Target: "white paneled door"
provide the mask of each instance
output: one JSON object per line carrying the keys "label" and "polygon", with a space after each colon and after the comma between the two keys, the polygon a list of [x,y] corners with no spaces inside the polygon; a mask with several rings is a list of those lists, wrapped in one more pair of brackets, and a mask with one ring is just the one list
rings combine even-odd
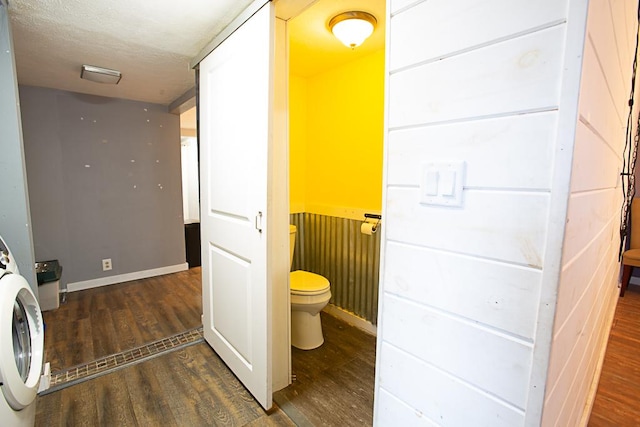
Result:
{"label": "white paneled door", "polygon": [[206,340],[266,410],[272,406],[271,352],[270,347],[272,336],[270,282],[267,278],[267,191],[268,177],[267,160],[270,132],[270,111],[273,75],[272,64],[275,15],[271,3],[267,3],[200,63],[201,208],[203,296],[203,327]]}

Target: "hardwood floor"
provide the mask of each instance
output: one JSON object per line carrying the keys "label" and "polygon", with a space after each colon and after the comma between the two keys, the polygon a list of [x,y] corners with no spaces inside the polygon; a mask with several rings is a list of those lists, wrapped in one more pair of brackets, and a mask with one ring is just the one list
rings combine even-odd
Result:
{"label": "hardwood floor", "polygon": [[263,410],[207,344],[197,344],[74,386],[37,398],[36,407],[36,426],[257,426],[295,426],[293,422],[277,407],[267,415]]}
{"label": "hardwood floor", "polygon": [[56,371],[90,361],[194,328],[201,325],[202,304],[201,299],[201,268],[194,268],[182,272],[81,291],[67,294],[67,301],[56,310],[44,312],[43,316],[46,327],[45,332],[45,360],[50,362],[52,371]]}
{"label": "hardwood floor", "polygon": [[[266,414],[207,344],[197,344],[37,398],[36,426],[63,426],[88,425],[92,426],[221,425],[280,426],[298,425],[361,426],[372,425],[375,366],[375,338],[333,317],[322,313],[325,345],[313,351],[292,350],[292,368],[295,378],[292,385],[276,394],[275,399],[287,413],[278,407]],[[68,294],[66,303],[56,310],[45,312],[45,357],[54,372],[139,346],[201,325],[201,269],[197,268],[188,271]]]}
{"label": "hardwood floor", "polygon": [[376,338],[325,313],[321,313],[325,343],[317,349],[308,351],[292,348],[292,371],[295,379],[291,385],[275,394],[273,398],[298,426],[372,426],[375,368],[375,354]]}
{"label": "hardwood floor", "polygon": [[[295,424],[277,407],[267,415],[207,344],[197,344],[37,398],[36,409],[36,426],[201,426],[220,425],[291,426]],[[45,312],[45,353],[53,372],[148,343],[199,326],[201,322],[201,269],[195,268],[188,271],[82,291],[68,294],[66,303],[56,310]]]}
{"label": "hardwood floor", "polygon": [[631,286],[627,291],[624,297],[619,299],[610,335],[600,380],[588,426],[593,427],[615,426],[619,427],[640,425],[640,405],[637,400],[640,395],[640,291],[639,287]]}

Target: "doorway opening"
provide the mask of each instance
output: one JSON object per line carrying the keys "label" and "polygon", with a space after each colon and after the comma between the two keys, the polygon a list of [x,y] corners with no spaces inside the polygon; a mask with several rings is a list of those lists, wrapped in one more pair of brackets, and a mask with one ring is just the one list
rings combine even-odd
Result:
{"label": "doorway opening", "polygon": [[[380,234],[366,235],[359,229],[367,213],[381,214],[382,186],[385,57],[384,34],[385,0],[353,1],[320,0],[286,23],[289,42],[288,88],[289,92],[289,167],[290,223],[298,227],[291,271],[304,270],[326,277],[331,285],[331,301],[321,314],[325,343],[317,349],[308,351],[292,348],[292,385],[274,394],[274,399],[288,414],[302,423],[330,422],[332,416],[336,424],[351,419],[360,424],[372,424],[375,365],[375,326],[377,318],[380,245]],[[345,48],[330,32],[327,25],[331,18],[347,10],[364,10],[376,16],[378,23],[373,35],[357,49]]]}
{"label": "doorway opening", "polygon": [[[369,236],[359,232],[366,213],[380,214],[382,200],[382,165],[384,125],[384,0],[373,2],[354,2],[354,8],[369,8],[375,3],[379,9],[370,11],[381,18],[376,34],[381,44],[374,48],[372,36],[368,49],[348,50],[332,37],[326,26],[331,17],[344,11],[344,2],[320,0],[287,23],[289,34],[294,34],[295,25],[314,11],[315,25],[300,24],[303,31],[315,27],[322,36],[310,44],[307,31],[300,39],[290,38],[290,68],[306,67],[306,71],[291,72],[284,90],[275,90],[277,97],[289,90],[289,131],[273,138],[284,143],[268,145],[267,133],[244,135],[252,128],[269,122],[261,120],[256,126],[249,126],[247,121],[268,118],[269,111],[246,112],[247,108],[268,105],[265,89],[271,87],[269,81],[263,81],[268,62],[256,62],[269,47],[261,45],[256,48],[253,44],[265,39],[264,14],[247,22],[200,62],[200,93],[209,95],[200,99],[200,115],[207,118],[201,129],[202,176],[211,177],[201,183],[203,229],[217,229],[218,233],[202,233],[202,246],[207,245],[209,267],[203,262],[203,294],[206,307],[203,318],[205,337],[215,350],[221,342],[233,363],[222,357],[240,378],[233,365],[251,366],[254,346],[245,346],[248,341],[269,335],[247,336],[245,324],[256,325],[244,315],[249,312],[244,294],[257,298],[252,307],[270,307],[254,294],[270,287],[252,283],[267,275],[253,274],[253,256],[262,250],[245,254],[237,241],[242,236],[243,245],[265,243],[259,238],[262,228],[263,198],[249,199],[248,186],[233,187],[230,183],[252,182],[250,188],[262,195],[262,184],[273,179],[273,175],[246,178],[246,174],[264,172],[255,160],[265,158],[264,147],[279,151],[289,149],[291,158],[272,163],[280,190],[290,188],[290,199],[285,196],[270,205],[277,213],[271,212],[270,221],[283,230],[287,220],[299,226],[294,269],[315,270],[332,282],[333,314],[373,328],[376,321],[379,260],[379,235]],[[370,368],[370,414],[372,409],[375,356],[375,338],[370,337],[370,347],[359,347],[348,358],[368,352],[373,359],[362,363]],[[267,403],[257,400],[266,407],[270,406],[271,390],[264,392],[264,377],[255,376],[252,383]],[[281,278],[272,278],[288,298],[287,280],[288,253]],[[273,297],[273,317],[280,316],[291,307]],[[335,322],[335,331],[342,332],[349,326],[322,314],[326,323]],[[279,254],[287,245],[273,246],[269,241],[270,255]],[[291,355],[291,349],[286,344],[281,357],[273,356],[275,362]],[[322,349],[337,354],[346,346],[340,344],[332,348],[328,345]],[[308,45],[318,48],[326,42],[331,47],[323,51],[310,51]],[[287,162],[291,168],[290,176],[281,181]],[[265,140],[265,146],[248,144],[257,139]],[[216,277],[229,270],[238,276]],[[213,302],[218,304],[218,319],[214,317]],[[327,225],[326,232],[315,233],[323,224]],[[329,63],[318,65],[317,58],[323,58]],[[284,73],[276,73],[275,81],[284,78]],[[280,238],[280,232],[274,231],[270,236]],[[344,373],[358,378],[364,375]],[[238,285],[231,290],[228,282]],[[334,243],[340,250],[330,250]],[[282,19],[276,26],[284,27]],[[274,348],[282,343],[272,342]]]}
{"label": "doorway opening", "polygon": [[197,133],[197,111],[195,106],[180,114],[181,159],[183,210],[185,233],[185,248],[186,260],[190,269],[201,266],[200,221],[199,165]]}

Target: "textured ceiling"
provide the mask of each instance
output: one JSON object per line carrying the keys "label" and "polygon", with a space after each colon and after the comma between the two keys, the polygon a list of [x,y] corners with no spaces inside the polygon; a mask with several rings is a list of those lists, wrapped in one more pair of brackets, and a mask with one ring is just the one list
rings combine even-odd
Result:
{"label": "textured ceiling", "polygon": [[[11,0],[9,6],[19,84],[47,87],[85,93],[165,104],[170,103],[194,86],[194,72],[189,67],[189,61],[253,0],[190,0],[186,1],[164,0]],[[117,86],[100,84],[79,79],[81,64],[89,64],[122,71],[122,80]]]}
{"label": "textured ceiling", "polygon": [[[19,84],[39,86],[78,92],[168,105],[194,86],[194,71],[190,69],[189,62],[253,0],[118,0],[11,0],[9,6]],[[291,72],[303,76],[309,76],[342,63],[370,53],[384,46],[385,0],[319,0],[290,21]],[[346,10],[364,10],[372,13],[378,18],[379,24],[371,38],[355,50],[347,49],[333,37],[327,27],[327,22],[335,15]],[[118,85],[106,85],[79,79],[82,63],[119,70],[123,77]],[[302,0],[281,0],[283,4]]]}

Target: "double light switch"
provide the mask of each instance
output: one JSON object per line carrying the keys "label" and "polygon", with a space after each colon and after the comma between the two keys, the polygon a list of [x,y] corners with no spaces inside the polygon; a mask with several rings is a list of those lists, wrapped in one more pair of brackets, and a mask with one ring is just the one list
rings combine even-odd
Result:
{"label": "double light switch", "polygon": [[465,165],[464,161],[441,161],[427,163],[423,165],[420,187],[420,203],[431,205],[454,206],[462,206],[462,199]]}

